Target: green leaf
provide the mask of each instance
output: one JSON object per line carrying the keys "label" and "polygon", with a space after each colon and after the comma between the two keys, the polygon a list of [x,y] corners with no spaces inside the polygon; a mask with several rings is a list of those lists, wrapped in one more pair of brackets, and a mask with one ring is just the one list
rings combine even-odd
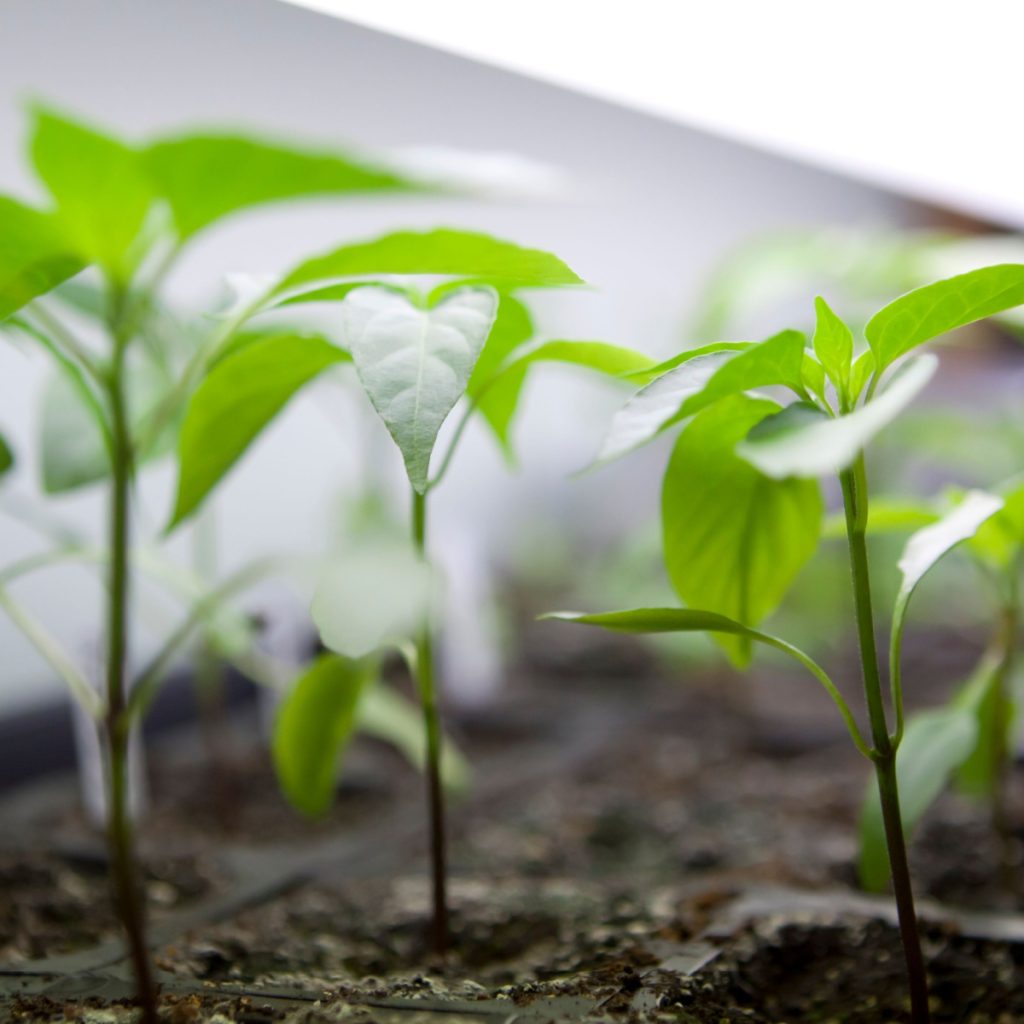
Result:
{"label": "green leaf", "polygon": [[[818,545],[823,508],[818,482],[794,479],[780,481],[767,478],[734,454],[735,445],[758,423],[778,408],[775,402],[736,395],[697,415],[680,435],[665,473],[662,494],[662,522],[665,564],[675,590],[686,604],[726,615],[752,627],[776,608]],[[723,634],[717,638],[735,664],[742,666],[750,662],[750,638]]]}
{"label": "green leaf", "polygon": [[305,151],[242,136],[200,134],[160,140],[147,147],[140,158],[160,193],[170,204],[179,239],[185,240],[221,218],[242,209],[269,202],[318,195],[359,194],[387,191],[409,191],[421,189],[420,185],[389,170],[344,154]]}
{"label": "green leaf", "polygon": [[311,608],[312,617],[326,647],[347,657],[360,658],[388,647],[399,647],[413,638],[430,616],[437,589],[436,579],[430,568],[408,544],[379,539],[364,540],[356,549],[339,553],[330,560],[317,584]]}
{"label": "green leaf", "polygon": [[974,535],[982,524],[1002,507],[1002,500],[994,495],[975,490],[967,492],[961,502],[936,522],[919,530],[909,538],[898,564],[901,575],[901,582],[894,605],[890,642],[890,677],[899,724],[902,718],[901,648],[907,610],[911,597],[922,579],[949,551]]}
{"label": "green leaf", "polygon": [[973,554],[984,562],[998,570],[1007,570],[1019,556],[1024,542],[1024,482],[1013,480],[996,489],[995,493],[1003,500],[1003,507],[979,527],[977,531],[968,541]]}
{"label": "green leaf", "polygon": [[803,386],[806,391],[818,397],[822,402],[827,402],[826,374],[824,368],[811,352],[805,351],[803,357],[801,376]]}
{"label": "green leaf", "polygon": [[493,289],[481,286],[461,288],[446,294],[431,309],[420,308],[391,290],[370,286],[351,291],[342,306],[346,338],[362,385],[402,453],[409,479],[416,492],[424,493],[428,483],[430,457],[442,424],[463,394],[497,313],[498,295]]}
{"label": "green leaf", "polygon": [[823,298],[819,297],[815,299],[816,325],[813,341],[814,351],[837,390],[842,394],[847,394],[853,353],[853,337],[849,327],[834,313]]}
{"label": "green leaf", "polygon": [[777,478],[792,476],[809,477],[840,472],[851,464],[869,441],[908,406],[932,376],[937,366],[937,360],[931,353],[917,357],[899,370],[883,393],[851,413],[833,418],[815,413],[804,404],[789,406],[736,448],[740,455],[767,475]]}
{"label": "green leaf", "polygon": [[816,662],[798,648],[777,637],[750,628],[725,616],[704,610],[669,608],[641,608],[624,611],[592,614],[573,612],[555,612],[540,617],[544,619],[565,621],[602,627],[613,631],[638,634],[705,632],[740,637],[750,642],[760,643],[785,653],[805,667],[821,684],[837,707],[858,750],[870,759],[870,752],[848,707],[831,680]]}
{"label": "green leaf", "polygon": [[921,529],[910,537],[897,564],[902,577],[897,602],[907,602],[921,580],[940,559],[956,546],[974,535],[980,526],[1003,506],[1002,499],[986,492],[975,490],[967,492],[958,505],[936,522]]}
{"label": "green leaf", "polygon": [[85,264],[61,229],[59,222],[52,214],[43,213],[7,197],[0,196],[0,322],[35,298],[48,292],[83,269]]}
{"label": "green leaf", "polygon": [[482,387],[479,393],[478,408],[495,430],[507,454],[511,454],[509,432],[530,367],[540,362],[553,362],[580,367],[613,378],[622,378],[653,363],[649,357],[632,349],[603,342],[554,340],[539,344],[518,355],[509,362]]}
{"label": "green leaf", "polygon": [[375,670],[374,666],[329,653],[318,658],[296,681],[280,706],[274,728],[272,752],[279,783],[288,800],[299,810],[310,816],[320,816],[329,809],[335,789],[340,758],[353,733],[359,700]]}
{"label": "green leaf", "polygon": [[739,352],[756,347],[757,342],[717,342],[686,350],[669,359],[662,362],[625,375],[630,379],[640,379],[646,383],[691,360],[701,356],[722,352]]}
{"label": "green leaf", "polygon": [[618,457],[648,442],[667,429],[724,397],[759,387],[783,385],[803,393],[802,370],[805,337],[797,331],[784,331],[753,346],[740,349],[720,348],[688,359],[642,388],[615,416],[596,460],[599,465]]}
{"label": "green leaf", "polygon": [[860,397],[876,369],[876,363],[874,354],[870,349],[866,349],[854,360],[851,371],[849,389],[849,400],[851,405]]}
{"label": "green leaf", "polygon": [[930,284],[907,293],[886,306],[872,317],[865,329],[865,335],[876,357],[878,365],[882,370],[899,357],[922,343],[962,326],[1024,304],[1024,264],[1003,264],[979,269]]}
{"label": "green leaf", "polygon": [[954,699],[956,704],[973,712],[977,725],[977,740],[971,753],[959,766],[956,780],[957,788],[965,794],[976,798],[991,799],[997,790],[1003,766],[999,752],[1012,752],[1012,741],[1018,718],[1018,708],[1011,694],[1019,692],[1014,679],[1009,678],[1006,661],[1000,652],[989,651],[981,658],[974,672]]}
{"label": "green leaf", "polygon": [[0,435],[0,477],[5,475],[15,466],[15,459],[14,452],[5,438]]}
{"label": "green leaf", "polygon": [[89,262],[96,262],[121,283],[126,282],[140,254],[132,251],[154,199],[153,188],[137,152],[110,137],[47,110],[36,109],[31,148],[35,168],[57,203],[59,219],[76,252]]}
{"label": "green leaf", "polygon": [[64,493],[106,478],[110,471],[109,451],[92,406],[83,401],[83,394],[75,381],[62,372],[52,372],[45,383],[41,402],[40,457],[43,489],[50,494]]}
{"label": "green leaf", "polygon": [[429,232],[402,231],[366,242],[347,245],[301,263],[286,275],[274,290],[275,296],[309,284],[344,278],[384,274],[465,276],[479,279],[499,289],[523,287],[547,287],[583,284],[582,280],[563,262],[550,253],[526,248],[482,234],[451,229],[437,229]]}
{"label": "green leaf", "polygon": [[[426,742],[422,711],[417,703],[381,682],[365,690],[358,707],[357,722],[359,730],[393,746],[421,772],[426,764]],[[453,794],[460,794],[468,788],[470,780],[470,770],[465,758],[451,739],[446,735],[442,741],[441,760],[441,774],[444,785]]]}
{"label": "green leaf", "polygon": [[[904,832],[909,837],[927,809],[947,786],[955,770],[968,757],[975,745],[977,727],[975,715],[956,706],[927,711],[916,716],[909,722],[896,756],[896,767]],[[890,873],[884,826],[877,788],[872,781],[866,794],[860,817],[860,849],[858,871],[862,885],[870,892],[884,889]]]}
{"label": "green leaf", "polygon": [[348,353],[318,335],[300,335],[287,333],[252,342],[215,364],[189,400],[178,443],[179,479],[171,528],[193,513],[266,426],[284,408],[297,391],[328,368],[351,359]]}

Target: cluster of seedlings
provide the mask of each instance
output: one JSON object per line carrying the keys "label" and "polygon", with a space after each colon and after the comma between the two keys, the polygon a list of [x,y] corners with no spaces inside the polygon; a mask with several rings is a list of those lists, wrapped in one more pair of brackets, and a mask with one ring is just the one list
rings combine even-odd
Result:
{"label": "cluster of seedlings", "polygon": [[[0,197],[0,324],[9,343],[39,346],[54,363],[40,447],[45,486],[53,494],[102,480],[109,493],[105,543],[99,551],[67,536],[0,573],[0,604],[60,674],[96,726],[104,755],[110,867],[116,905],[130,949],[143,1020],[157,1021],[157,1003],[128,800],[128,740],[175,659],[199,637],[209,654],[261,675],[251,626],[234,604],[239,592],[282,566],[267,559],[214,584],[201,573],[186,583],[134,537],[134,481],[149,461],[174,457],[178,487],[165,532],[175,531],[209,505],[232,466],[301,388],[347,363],[398,448],[409,482],[409,540],[377,542],[328,562],[318,571],[311,613],[326,651],[288,683],[272,742],[281,787],[299,809],[320,814],[332,799],[340,753],[360,723],[360,710],[379,690],[384,652],[402,655],[419,695],[432,869],[432,943],[438,954],[448,945],[445,833],[445,777],[453,773],[438,708],[436,637],[439,581],[428,552],[429,496],[444,479],[468,422],[479,414],[503,444],[532,364],[561,361],[638,388],[612,422],[597,462],[619,458],[672,429],[679,434],[665,473],[662,496],[665,565],[683,606],[591,614],[557,613],[552,618],[633,633],[707,632],[736,666],[748,666],[755,645],[768,645],[793,658],[824,687],[877,778],[863,811],[861,873],[869,889],[893,882],[915,1024],[929,1020],[927,984],[906,852],[905,836],[953,776],[992,799],[996,824],[1006,816],[1001,795],[1016,704],[1010,683],[1019,607],[1018,580],[1024,537],[1024,484],[951,495],[942,504],[895,512],[871,501],[865,450],[910,404],[936,371],[937,357],[918,348],[955,328],[1024,304],[1024,264],[990,266],[915,289],[875,313],[860,340],[821,298],[813,339],[789,329],[762,341],[710,343],[658,364],[638,351],[596,341],[537,340],[523,291],[581,286],[582,280],[556,256],[477,233],[450,229],[395,233],[313,254],[270,281],[242,281],[236,303],[193,322],[173,316],[163,296],[168,275],[207,227],[254,206],[292,198],[390,191],[428,198],[443,189],[387,166],[235,136],[191,135],[129,145],[47,110],[37,110],[30,149],[32,162],[52,201],[45,210]],[[1001,609],[991,647],[950,705],[904,721],[901,644],[910,599],[926,572],[959,544],[984,568]],[[865,732],[826,670],[799,648],[758,628],[817,550],[826,520],[821,477],[839,482],[869,729]],[[21,575],[64,559],[91,559],[105,573],[105,686],[98,692],[48,632],[8,591]],[[184,621],[137,672],[129,672],[132,580],[140,572],[164,581],[188,604]],[[906,543],[889,639],[887,712],[866,538],[910,523],[919,527]],[[329,328],[296,328],[295,317],[315,304]],[[461,416],[434,458],[440,430],[457,407]],[[15,458],[3,444],[5,470]]]}

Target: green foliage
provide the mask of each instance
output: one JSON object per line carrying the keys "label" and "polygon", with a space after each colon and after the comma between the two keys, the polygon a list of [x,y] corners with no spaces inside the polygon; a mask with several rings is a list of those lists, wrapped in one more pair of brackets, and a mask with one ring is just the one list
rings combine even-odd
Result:
{"label": "green foliage", "polygon": [[[956,769],[974,749],[977,733],[975,717],[969,709],[954,706],[930,710],[914,717],[909,723],[896,756],[897,775],[904,832],[909,837],[927,809],[947,786]],[[858,873],[862,885],[871,892],[883,890],[891,874],[880,800],[876,787],[872,783],[867,791],[860,818],[860,851],[858,859]]]}
{"label": "green foliage", "polygon": [[252,340],[218,362],[198,387],[189,402],[178,443],[179,481],[171,527],[191,515],[264,429],[300,389],[330,367],[351,359],[350,355],[321,336],[284,333]]}
{"label": "green foliage", "polygon": [[273,733],[272,750],[275,767],[282,790],[293,805],[310,816],[320,816],[329,809],[335,789],[340,759],[353,733],[361,695],[375,673],[373,662],[352,660],[335,654],[326,654],[314,661],[295,682],[280,706]]}
{"label": "green foliage", "polygon": [[363,194],[384,191],[413,191],[419,188],[416,182],[399,174],[343,154],[310,152],[237,135],[195,134],[160,140],[147,146],[140,156],[159,193],[170,205],[178,238],[184,241],[211,224],[242,209],[275,201],[319,195]]}
{"label": "green foliage", "polygon": [[602,342],[584,341],[552,340],[535,346],[517,355],[477,389],[476,406],[494,430],[507,455],[511,458],[512,452],[509,433],[524,385],[531,366],[545,361],[577,366],[613,378],[620,378],[643,371],[653,363],[648,356],[631,349]]}
{"label": "green foliage", "polygon": [[813,341],[814,350],[825,372],[832,381],[836,383],[840,394],[846,402],[850,400],[849,383],[853,354],[853,336],[850,329],[831,309],[822,297],[815,299],[815,306],[817,318]]}
{"label": "green foliage", "polygon": [[655,379],[635,395],[614,418],[597,459],[598,464],[607,462],[645,444],[672,426],[679,423],[722,398],[756,388],[776,384],[788,387],[803,395],[804,336],[794,331],[784,331],[756,345],[737,347],[708,346]]}
{"label": "green foliage", "polygon": [[301,263],[287,273],[274,290],[274,295],[283,295],[304,286],[342,278],[387,274],[404,275],[439,275],[479,279],[499,289],[576,285],[584,283],[568,266],[552,254],[539,250],[525,248],[479,233],[449,229],[437,229],[425,232],[402,231],[365,242],[346,245]]}
{"label": "green foliage", "polygon": [[[662,516],[665,564],[674,588],[687,605],[726,615],[752,627],[775,609],[798,573],[817,548],[823,507],[817,482],[797,479],[775,480],[765,476],[733,453],[736,445],[756,425],[779,409],[775,402],[735,395],[698,414],[680,435],[666,470],[662,493]],[[737,666],[750,662],[750,638],[744,635],[721,633],[716,637]]]}
{"label": "green foliage", "polygon": [[930,353],[917,357],[900,369],[880,395],[854,411],[834,418],[810,406],[798,404],[787,408],[738,446],[738,452],[764,473],[773,477],[801,476],[808,477],[839,472],[851,465],[868,442],[898,416],[925,386],[937,367],[937,359]]}
{"label": "green foliage", "polygon": [[43,109],[37,109],[31,146],[33,164],[57,204],[57,216],[76,253],[86,261],[98,263],[120,286],[127,282],[141,254],[135,245],[154,199],[154,189],[137,152],[108,136]]}
{"label": "green foliage", "polygon": [[437,581],[431,569],[410,546],[385,538],[365,540],[357,548],[339,553],[329,562],[319,579],[311,608],[312,617],[326,647],[349,658],[362,658],[388,647],[404,650],[430,615],[436,597]]}
{"label": "green foliage", "polygon": [[79,272],[85,266],[82,258],[75,253],[58,220],[53,214],[41,212],[7,197],[0,196],[0,321]]}
{"label": "green foliage", "polygon": [[0,434],[0,477],[4,476],[15,466],[15,456],[12,448],[4,437]]}
{"label": "green foliage", "polygon": [[1024,264],[1003,264],[979,269],[918,288],[895,300],[873,316],[865,327],[865,335],[875,355],[879,369],[884,369],[901,356],[923,343],[962,326],[1024,304]]}
{"label": "green foliage", "polygon": [[342,307],[346,336],[361,383],[402,454],[412,487],[421,495],[427,489],[431,453],[444,420],[464,393],[497,313],[498,295],[489,287],[467,287],[446,293],[430,308],[419,307],[391,290],[370,286],[350,292]]}

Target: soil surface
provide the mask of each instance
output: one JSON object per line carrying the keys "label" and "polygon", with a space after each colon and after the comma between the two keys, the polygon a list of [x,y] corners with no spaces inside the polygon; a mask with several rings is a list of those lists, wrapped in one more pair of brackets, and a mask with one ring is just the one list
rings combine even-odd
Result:
{"label": "soil surface", "polygon": [[[770,663],[748,678],[705,670],[684,681],[657,663],[641,644],[580,630],[571,637],[552,649],[549,631],[495,707],[457,716],[451,730],[475,767],[474,789],[451,809],[453,949],[441,962],[427,948],[421,779],[394,753],[368,741],[355,745],[332,813],[323,822],[306,823],[280,800],[262,747],[231,740],[235,770],[225,790],[211,786],[208,769],[187,738],[151,754],[153,808],[140,830],[167,1021],[405,1021],[418,1009],[436,1016],[703,1022],[907,1021],[902,958],[887,899],[852,903],[857,815],[870,768],[851,746],[832,705],[811,681]],[[9,1020],[128,1019],[131,988],[105,891],[102,844],[75,810],[74,787],[67,780],[22,803],[0,849],[0,967],[9,983],[0,1010]],[[1004,915],[997,930],[941,909],[924,916],[936,1021],[1004,1024],[1024,1018],[1024,922]],[[918,892],[971,908],[1013,911],[1020,906],[998,871],[999,852],[982,809],[950,796],[933,809],[912,846]],[[962,674],[977,651],[923,643],[905,673],[934,680],[930,701]],[[1024,823],[1024,773],[1014,771],[1011,820]],[[756,913],[737,913],[751,893],[775,893]],[[855,677],[842,681],[859,707]]]}

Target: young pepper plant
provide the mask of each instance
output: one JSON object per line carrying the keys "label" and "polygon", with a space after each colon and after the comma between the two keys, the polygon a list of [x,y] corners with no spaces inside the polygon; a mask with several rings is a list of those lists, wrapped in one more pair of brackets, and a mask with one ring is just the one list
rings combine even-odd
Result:
{"label": "young pepper plant", "polygon": [[[557,257],[475,233],[443,229],[424,233],[405,232],[337,249],[295,268],[248,303],[234,321],[236,329],[257,313],[301,302],[340,302],[341,344],[254,344],[230,353],[212,369],[195,391],[184,422],[179,450],[180,476],[174,523],[191,514],[269,422],[302,386],[333,365],[352,361],[363,389],[398,447],[409,479],[413,565],[424,566],[427,560],[428,495],[442,480],[471,415],[479,411],[508,450],[509,429],[529,366],[546,360],[575,364],[612,376],[643,370],[652,360],[630,350],[602,343],[558,341],[528,344],[533,327],[525,307],[511,294],[522,288],[573,286],[583,282]],[[350,696],[336,695],[334,726],[320,725],[317,736],[291,724],[313,719],[285,705],[274,749],[287,792],[290,778],[304,777],[291,749],[339,751],[349,731],[359,693],[368,691],[363,661],[383,645],[396,645],[405,655],[416,680],[422,708],[430,833],[434,949],[442,953],[448,945],[447,877],[441,735],[429,589],[400,582],[375,603],[382,611],[367,617],[366,601],[351,600],[354,575],[341,561],[337,576],[327,573],[313,601],[313,615],[326,645],[348,662],[319,662],[293,691],[294,699],[318,703],[312,694],[332,685],[346,685]],[[435,473],[431,476],[431,458],[440,429],[463,396],[466,410]],[[426,275],[450,279],[427,295],[409,285],[409,277]],[[410,593],[421,593],[422,603],[394,621],[395,603],[406,603]],[[314,760],[331,778],[335,759],[321,755]],[[417,579],[416,571],[408,567],[406,578]]]}
{"label": "young pepper plant", "polygon": [[[874,765],[908,975],[913,1021],[923,1024],[929,1019],[927,987],[900,812],[896,756],[905,730],[899,652],[907,604],[919,580],[950,547],[972,535],[1001,504],[990,496],[976,495],[907,552],[901,565],[904,581],[894,612],[890,685],[895,725],[889,728],[877,651],[866,539],[869,499],[864,449],[919,393],[937,368],[934,354],[919,354],[894,367],[922,343],[958,327],[1024,303],[1024,266],[1011,264],[985,268],[910,291],[875,314],[865,328],[867,347],[857,355],[851,330],[819,299],[812,348],[798,332],[787,331],[758,343],[720,343],[683,353],[658,368],[665,371],[637,394],[617,416],[599,458],[608,459],[637,447],[678,423],[684,424],[666,473],[662,503],[665,556],[670,578],[689,608],[642,609],[602,614],[556,613],[556,618],[630,632],[700,631],[716,635],[736,664],[747,664],[753,643],[769,645],[794,657],[818,679],[837,706],[856,746]],[[796,573],[815,550],[821,527],[822,502],[815,477],[838,475],[842,491],[864,691],[870,725],[869,740],[861,732],[854,715],[828,674],[803,651],[754,627],[779,603]],[[787,389],[797,397],[783,408],[773,399],[746,394],[769,385]]]}
{"label": "young pepper plant", "polygon": [[[97,724],[106,761],[108,837],[115,901],[126,935],[144,1022],[156,1022],[156,992],[145,933],[145,914],[126,799],[126,759],[130,726],[142,713],[163,668],[191,630],[204,622],[239,581],[224,584],[202,601],[140,676],[141,684],[128,695],[131,504],[132,484],[137,468],[163,445],[184,404],[180,385],[168,386],[151,409],[141,410],[134,390],[136,363],[143,362],[140,338],[163,281],[194,237],[222,218],[260,203],[306,195],[416,189],[417,184],[391,171],[332,154],[303,152],[238,136],[190,135],[132,146],[40,107],[35,110],[30,150],[32,163],[54,206],[41,211],[0,196],[0,320],[44,348],[100,438],[110,499],[105,557],[107,568],[105,694],[99,697],[43,628],[4,593],[5,608],[64,677]],[[94,316],[101,336],[89,343],[42,297],[89,266],[101,277]],[[73,468],[62,481],[83,479]]]}
{"label": "young pepper plant", "polygon": [[[910,834],[935,800],[954,781],[962,793],[989,803],[993,830],[1002,848],[1001,868],[1009,890],[1016,886],[1016,869],[1009,849],[1012,832],[1007,813],[1005,788],[1011,755],[1011,732],[1018,717],[1020,696],[1014,684],[1020,613],[1020,576],[1024,552],[1024,485],[1013,479],[993,491],[1003,505],[967,539],[961,550],[979,572],[992,601],[995,617],[992,637],[970,674],[946,705],[909,716],[896,766],[903,800],[904,829]],[[868,525],[869,534],[903,532],[910,526],[922,526],[907,543],[903,565],[943,519],[943,511],[933,503],[897,501],[873,505]],[[867,790],[861,816],[858,872],[866,889],[882,889],[889,878],[882,818],[876,792]]]}

